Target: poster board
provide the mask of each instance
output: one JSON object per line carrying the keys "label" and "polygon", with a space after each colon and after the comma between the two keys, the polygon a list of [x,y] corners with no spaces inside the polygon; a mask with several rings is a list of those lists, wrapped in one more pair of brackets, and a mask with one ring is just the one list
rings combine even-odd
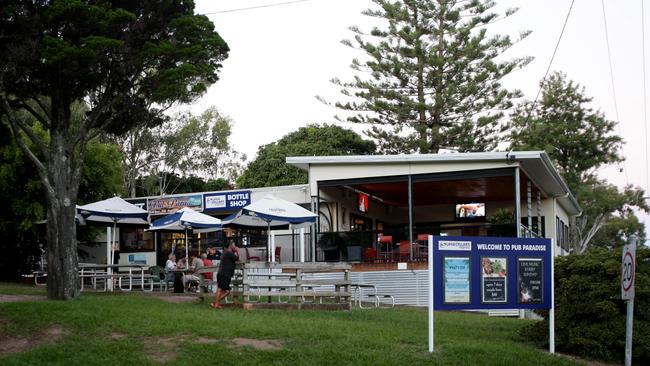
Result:
{"label": "poster board", "polygon": [[434,306],[436,310],[479,310],[502,309],[551,309],[551,265],[552,245],[550,239],[538,238],[463,237],[433,236],[433,272]]}

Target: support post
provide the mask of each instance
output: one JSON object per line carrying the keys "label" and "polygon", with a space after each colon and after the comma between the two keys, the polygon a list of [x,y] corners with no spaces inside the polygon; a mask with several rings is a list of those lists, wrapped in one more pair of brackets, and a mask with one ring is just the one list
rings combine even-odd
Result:
{"label": "support post", "polygon": [[433,296],[434,292],[433,269],[433,236],[429,235],[428,238],[428,279],[429,277],[428,296],[429,305],[428,312],[428,322],[429,342],[428,346],[429,350],[429,353],[432,353],[434,349],[434,305]]}
{"label": "support post", "polygon": [[532,233],[532,187],[531,182],[528,178],[526,183],[527,189],[527,227],[528,231],[525,236],[528,237],[528,233]]}
{"label": "support post", "polygon": [[299,229],[300,237],[300,241],[299,239],[300,245],[299,243],[300,249],[300,254],[299,256],[300,262],[304,262],[305,260],[305,228],[301,228]]}
{"label": "support post", "polygon": [[551,307],[549,313],[549,353],[554,354],[555,352],[555,305],[554,301],[555,297],[554,274],[554,268],[555,246],[555,242],[552,238],[551,243],[551,268],[550,272],[551,282]]}
{"label": "support post", "polygon": [[412,185],[412,177],[409,173],[408,178],[408,206],[409,228],[409,258],[412,263],[413,260],[413,242],[414,244],[413,235],[413,208]]}
{"label": "support post", "polygon": [[542,231],[542,207],[541,192],[538,187],[536,192],[537,198],[537,233],[539,237],[544,237],[544,233]]}
{"label": "support post", "polygon": [[515,214],[516,237],[521,237],[521,208],[520,185],[520,172],[518,166],[515,169],[515,178],[514,176],[515,184]]}
{"label": "support post", "polygon": [[270,262],[273,263],[275,262],[275,234],[272,230],[270,233]]}
{"label": "support post", "polygon": [[[318,219],[315,224],[311,225],[310,233],[311,251],[310,257],[312,262],[316,262],[316,254],[317,256],[316,248]],[[318,197],[313,195],[311,198],[311,209],[314,214],[319,215],[317,208],[317,204],[316,204]]]}

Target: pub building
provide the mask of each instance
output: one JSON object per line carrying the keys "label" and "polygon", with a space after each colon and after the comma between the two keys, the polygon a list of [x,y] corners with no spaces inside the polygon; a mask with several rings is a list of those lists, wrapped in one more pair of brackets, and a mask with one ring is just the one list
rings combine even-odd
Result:
{"label": "pub building", "polygon": [[[572,217],[579,216],[582,210],[546,153],[538,151],[513,151],[507,152],[453,153],[439,154],[287,157],[286,163],[308,172],[308,184],[134,198],[127,200],[149,211],[152,221],[185,206],[222,219],[236,212],[242,207],[269,194],[301,205],[319,214],[317,223],[307,231],[306,261],[350,261],[357,277],[366,281],[386,281],[385,285],[397,292],[404,291],[404,297],[395,296],[398,303],[419,304],[426,302],[426,291],[418,289],[425,284],[427,235],[456,236],[542,237],[554,239],[556,256],[568,253],[568,224]],[[120,264],[136,263],[162,266],[171,250],[184,253],[184,233],[152,233],[139,228],[120,228],[119,232]],[[265,229],[226,227],[220,232],[190,235],[190,245],[192,250],[203,250],[208,246],[223,246],[232,240],[242,247],[241,255],[244,260],[264,259],[267,238]],[[298,231],[287,228],[274,230],[277,247],[281,247],[279,261],[299,261]],[[105,262],[105,248],[88,247],[92,261]],[[405,281],[416,287],[404,286]],[[415,295],[405,295],[414,289]]]}

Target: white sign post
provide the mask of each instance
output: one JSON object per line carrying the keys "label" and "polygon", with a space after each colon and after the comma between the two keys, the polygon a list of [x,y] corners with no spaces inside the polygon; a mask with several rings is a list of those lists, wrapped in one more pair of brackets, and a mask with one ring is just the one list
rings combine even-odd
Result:
{"label": "white sign post", "polygon": [[622,257],[621,280],[621,295],[623,300],[627,300],[626,332],[625,343],[625,366],[630,366],[632,357],[632,335],[633,319],[634,299],[635,265],[636,243],[637,239],[636,237],[632,237],[629,244],[623,247]]}
{"label": "white sign post", "polygon": [[429,352],[432,353],[434,349],[434,313],[433,296],[434,292],[433,287],[434,287],[433,280],[433,236],[429,234],[428,239],[428,276],[430,283],[428,295],[429,307],[428,311],[429,315],[428,320],[429,344]]}

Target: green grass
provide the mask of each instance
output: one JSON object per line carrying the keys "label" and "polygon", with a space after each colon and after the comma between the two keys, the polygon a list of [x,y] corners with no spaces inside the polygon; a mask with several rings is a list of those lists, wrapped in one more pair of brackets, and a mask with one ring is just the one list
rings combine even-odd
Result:
{"label": "green grass", "polygon": [[[176,365],[204,365],[208,364],[231,365],[446,365],[575,365],[571,361],[546,354],[521,340],[516,334],[529,321],[460,313],[436,313],[436,350],[432,356],[427,351],[427,312],[420,309],[405,309],[356,310],[349,312],[258,310],[247,312],[240,309],[213,310],[204,303],[189,303],[173,304],[139,294],[85,294],[76,300],[66,302],[44,301],[0,303],[0,342],[4,336],[36,337],[55,323],[67,331],[67,335],[56,343],[34,347],[24,352],[0,357],[1,365],[140,365],[161,364],[149,358],[147,354],[172,355],[168,363]],[[279,340],[284,344],[282,350],[268,351],[230,347],[231,340],[238,337]],[[21,293],[21,286],[0,284],[0,294]],[[173,337],[177,345],[165,346],[156,343],[157,337]],[[206,337],[219,340],[214,344],[196,344],[197,337]],[[111,338],[112,333],[121,333],[127,336],[117,340]],[[22,293],[33,294],[33,288],[25,287]]]}

